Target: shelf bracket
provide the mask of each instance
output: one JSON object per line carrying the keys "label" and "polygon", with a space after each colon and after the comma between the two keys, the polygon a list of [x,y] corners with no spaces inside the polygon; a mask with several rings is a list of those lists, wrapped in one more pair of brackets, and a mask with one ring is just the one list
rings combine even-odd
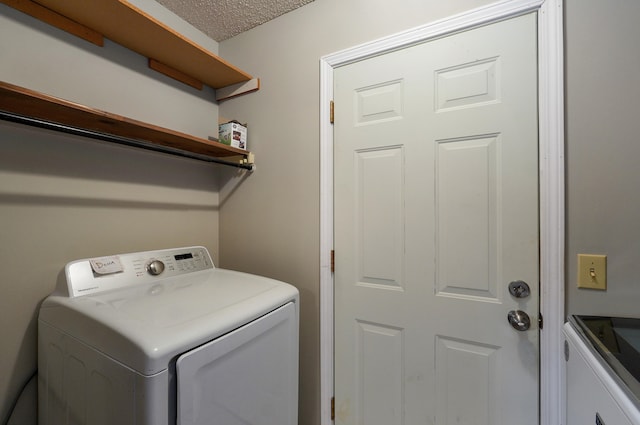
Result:
{"label": "shelf bracket", "polygon": [[101,47],[104,47],[104,38],[102,34],[72,20],[50,9],[30,0],[0,0],[0,2],[30,16],[55,27],[94,44]]}
{"label": "shelf bracket", "polygon": [[257,91],[260,89],[260,78],[255,78],[248,81],[220,88],[215,91],[215,95],[218,102],[226,100],[242,95]]}
{"label": "shelf bracket", "polygon": [[149,68],[154,70],[162,74],[194,88],[198,90],[202,90],[204,85],[201,81],[177,70],[154,59],[148,58],[148,64]]}

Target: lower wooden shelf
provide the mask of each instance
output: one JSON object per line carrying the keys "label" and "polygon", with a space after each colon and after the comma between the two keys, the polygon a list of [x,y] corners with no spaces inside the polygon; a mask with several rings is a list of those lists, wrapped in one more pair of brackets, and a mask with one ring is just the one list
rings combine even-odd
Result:
{"label": "lower wooden shelf", "polygon": [[115,114],[88,107],[4,82],[0,82],[0,118],[77,134],[99,139],[205,160],[221,163],[247,169],[253,169],[253,156],[250,152],[220,143],[199,138],[183,133],[142,122]]}

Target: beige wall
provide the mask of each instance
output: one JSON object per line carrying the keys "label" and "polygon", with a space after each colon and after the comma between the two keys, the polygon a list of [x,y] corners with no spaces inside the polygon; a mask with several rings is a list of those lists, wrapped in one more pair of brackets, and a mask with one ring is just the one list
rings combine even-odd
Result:
{"label": "beige wall", "polygon": [[249,147],[256,155],[257,171],[236,189],[220,210],[220,237],[222,266],[274,277],[295,284],[301,292],[301,320],[300,425],[319,424],[319,134],[319,60],[322,56],[479,6],[490,1],[392,1],[317,0],[312,3],[241,35],[220,43],[220,56],[261,78],[262,86],[259,92],[220,104],[220,115],[249,123]]}
{"label": "beige wall", "polygon": [[[220,211],[222,264],[280,278],[298,285],[302,295],[301,349],[301,425],[318,424],[319,408],[319,103],[319,58],[325,55],[481,5],[490,1],[408,1],[404,2],[317,0],[311,4],[220,44],[221,56],[262,77],[260,92],[221,104],[221,115],[247,121],[250,127],[249,147],[257,154],[258,171],[234,193]],[[640,168],[637,164],[640,153],[638,112],[640,108],[640,59],[637,46],[640,29],[634,19],[640,15],[640,3],[629,0],[606,2],[591,0],[567,0],[565,4],[567,27],[566,55],[567,59],[567,271],[569,312],[639,315],[640,285],[636,270],[640,249],[640,227],[636,223],[640,214]],[[609,290],[605,293],[575,290],[575,255],[580,252],[609,254]]]}
{"label": "beige wall", "polygon": [[[640,99],[640,50],[638,46],[640,31],[637,19],[640,15],[640,2],[629,0],[602,1],[592,0],[566,0],[566,75],[567,181],[567,297],[569,314],[615,315],[640,317],[640,278],[638,272],[640,261]],[[608,290],[604,292],[576,288],[576,257],[578,253],[607,254]]]}
{"label": "beige wall", "polygon": [[[54,287],[66,263],[74,259],[118,253],[196,244],[208,246],[216,259],[218,255],[218,166],[46,131],[0,121],[0,317],[0,422],[5,423],[7,410],[24,382],[36,368],[37,314],[39,303]],[[20,85],[116,113],[202,136],[217,133],[217,111],[211,89],[199,92],[147,70],[145,58],[109,42],[102,49],[55,29],[0,4],[0,80]],[[24,407],[12,423],[35,424],[35,394],[31,386]],[[182,29],[185,24],[166,13],[164,17]],[[217,43],[209,41],[209,49],[217,49]]]}

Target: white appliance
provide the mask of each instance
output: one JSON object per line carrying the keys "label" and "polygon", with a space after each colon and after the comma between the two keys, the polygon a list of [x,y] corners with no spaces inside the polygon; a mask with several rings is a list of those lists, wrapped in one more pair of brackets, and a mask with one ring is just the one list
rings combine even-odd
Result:
{"label": "white appliance", "polygon": [[640,319],[587,316],[572,316],[564,326],[565,344],[565,357],[567,361],[566,377],[567,425],[640,425]]}
{"label": "white appliance", "polygon": [[77,261],[68,264],[56,291],[43,302],[39,314],[39,425],[85,424],[188,425],[194,424],[245,425],[297,425],[298,389],[298,337],[299,303],[298,291],[291,285],[263,277],[215,268],[205,247],[189,247],[118,255]]}

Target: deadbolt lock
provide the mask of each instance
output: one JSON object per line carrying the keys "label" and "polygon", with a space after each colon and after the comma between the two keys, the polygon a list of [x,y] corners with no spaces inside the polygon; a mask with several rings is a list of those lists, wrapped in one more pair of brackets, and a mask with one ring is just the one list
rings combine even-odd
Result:
{"label": "deadbolt lock", "polygon": [[529,296],[531,292],[529,285],[525,282],[521,280],[517,280],[509,283],[508,287],[510,294],[516,298],[525,298]]}

